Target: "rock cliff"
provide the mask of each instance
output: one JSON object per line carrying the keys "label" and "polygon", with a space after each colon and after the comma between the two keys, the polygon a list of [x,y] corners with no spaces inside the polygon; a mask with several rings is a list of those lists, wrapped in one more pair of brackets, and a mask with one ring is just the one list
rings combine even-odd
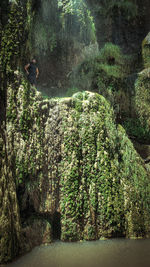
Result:
{"label": "rock cliff", "polygon": [[149,208],[149,199],[150,195],[149,178],[143,163],[126,134],[123,128],[115,123],[113,111],[106,99],[95,93],[86,92],[74,94],[72,98],[52,99],[45,99],[25,82],[17,74],[15,86],[10,86],[8,90],[7,103],[7,115],[6,126],[7,142],[4,146],[1,138],[1,154],[6,147],[8,157],[1,161],[1,184],[3,197],[1,198],[2,214],[0,223],[1,231],[1,260],[7,261],[20,252],[25,251],[38,244],[51,242],[55,238],[65,241],[90,240],[122,236],[132,238],[149,237],[150,229],[149,221],[150,217]]}

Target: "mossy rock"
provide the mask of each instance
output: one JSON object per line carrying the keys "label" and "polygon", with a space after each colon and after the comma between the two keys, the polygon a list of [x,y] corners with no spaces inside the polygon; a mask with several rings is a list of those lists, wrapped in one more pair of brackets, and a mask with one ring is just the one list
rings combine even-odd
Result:
{"label": "mossy rock", "polygon": [[50,222],[43,218],[31,216],[29,219],[27,219],[25,227],[23,229],[24,236],[26,240],[26,246],[28,243],[28,246],[30,249],[36,246],[43,244],[48,244],[52,242],[52,231]]}
{"label": "mossy rock", "polygon": [[[77,93],[70,98],[58,100],[44,100],[34,91],[30,90],[25,83],[21,86],[16,88],[16,93],[14,97],[12,88],[9,88],[7,101],[10,107],[15,96],[15,106],[11,108],[16,109],[15,120],[7,116],[7,137],[10,146],[9,151],[13,158],[9,158],[8,165],[13,164],[14,177],[17,193],[22,226],[26,228],[26,249],[42,242],[44,235],[49,243],[51,240],[51,225],[46,217],[53,218],[53,214],[60,213],[61,236],[61,240],[65,241],[94,240],[121,236],[132,237],[148,237],[150,232],[149,219],[150,221],[149,201],[150,197],[149,178],[143,163],[127,136],[125,131],[121,126],[117,127],[115,120],[114,112],[110,104],[103,96],[89,91]],[[37,232],[39,232],[39,238],[36,243],[32,242],[30,236],[36,239]],[[18,253],[19,247],[19,243],[15,248],[15,254],[9,255],[9,259]],[[20,127],[20,118],[22,118],[24,123],[25,129]],[[28,116],[22,116],[26,109],[28,112]],[[34,213],[35,218],[26,219]],[[4,235],[8,234],[8,228],[5,228]],[[8,251],[4,243],[4,253]],[[13,245],[14,238],[10,244]],[[23,136],[26,132],[27,137]],[[7,216],[7,220],[11,219]]]}
{"label": "mossy rock", "polygon": [[[64,118],[64,137],[62,155],[60,188],[61,188],[60,200],[62,220],[62,240],[79,240],[77,238],[89,240],[121,236],[132,237],[140,237],[149,234],[148,219],[150,215],[148,206],[149,201],[150,189],[148,185],[149,178],[141,160],[128,138],[124,129],[120,126],[117,128],[115,124],[113,111],[104,97],[94,93],[86,92],[86,99],[80,92],[75,99],[75,103],[80,102],[80,110],[76,104],[74,109],[70,110],[68,118]],[[73,228],[73,235],[70,234]],[[144,214],[143,207],[144,202]]]}

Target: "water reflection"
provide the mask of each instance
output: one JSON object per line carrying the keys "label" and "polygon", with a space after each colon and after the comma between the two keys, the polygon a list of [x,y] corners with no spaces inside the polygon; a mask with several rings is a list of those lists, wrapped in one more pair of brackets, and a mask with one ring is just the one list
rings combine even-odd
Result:
{"label": "water reflection", "polygon": [[48,246],[43,246],[37,247],[30,253],[22,257],[13,263],[6,265],[12,267],[75,267],[150,267],[150,240],[133,240],[117,239],[112,240],[90,242],[66,243],[60,242],[56,242]]}

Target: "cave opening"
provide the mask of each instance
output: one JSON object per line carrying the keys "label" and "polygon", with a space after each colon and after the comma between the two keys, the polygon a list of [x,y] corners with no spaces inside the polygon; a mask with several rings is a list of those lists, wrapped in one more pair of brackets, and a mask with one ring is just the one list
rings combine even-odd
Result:
{"label": "cave opening", "polygon": [[53,240],[60,240],[61,238],[61,214],[59,212],[55,212],[53,215],[52,222],[52,234]]}

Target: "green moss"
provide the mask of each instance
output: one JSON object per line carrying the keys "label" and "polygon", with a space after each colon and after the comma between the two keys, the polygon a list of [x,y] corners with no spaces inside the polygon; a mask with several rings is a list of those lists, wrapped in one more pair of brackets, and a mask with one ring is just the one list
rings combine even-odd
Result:
{"label": "green moss", "polygon": [[[10,4],[5,11],[7,18],[5,23],[2,28],[0,25],[1,48],[0,51],[0,66],[1,72],[0,77],[1,81],[0,94],[2,96],[1,101],[3,104],[1,108],[2,115],[1,122],[1,131],[3,138],[3,147],[2,151],[3,161],[0,160],[0,170],[1,176],[0,183],[0,187],[3,188],[3,193],[1,196],[0,223],[0,263],[6,262],[10,260],[18,255],[20,249],[21,239],[21,232],[20,221],[17,198],[16,193],[14,171],[14,153],[12,145],[13,141],[13,136],[12,131],[15,129],[12,127],[12,123],[16,124],[17,120],[17,98],[16,100],[17,89],[19,82],[15,78],[14,72],[19,64],[21,56],[21,47],[24,48],[24,14],[24,9],[22,8],[21,1],[18,0]],[[5,118],[6,104],[8,104],[6,116],[7,116],[6,121]],[[12,90],[12,94],[10,97],[8,90],[10,93],[10,87]],[[10,128],[7,136],[6,129]]]}
{"label": "green moss", "polygon": [[62,25],[63,30],[65,31],[66,35],[70,34],[70,30],[68,33],[68,25],[67,25],[71,18],[73,22],[74,21],[72,32],[73,34],[78,32],[79,30],[79,34],[78,38],[83,41],[86,42],[91,41],[89,42],[95,43],[96,41],[96,32],[94,20],[90,10],[89,9],[87,4],[81,0],[80,0],[76,2],[70,1],[66,2],[58,1],[58,6],[61,11],[61,15],[60,17]]}
{"label": "green moss", "polygon": [[[26,223],[23,215],[26,210],[33,211],[37,214],[52,215],[59,210],[61,217],[61,240],[67,241],[86,240],[94,240],[98,239],[124,236],[129,237],[142,237],[149,236],[150,230],[149,224],[150,216],[149,208],[150,195],[149,178],[141,160],[127,136],[124,129],[120,126],[116,127],[114,112],[109,103],[104,97],[98,94],[86,91],[74,94],[71,99],[67,98],[59,100],[44,100],[35,92],[24,86],[23,89],[17,91],[16,99],[18,100],[16,105],[17,111],[18,128],[16,128],[16,122],[11,121],[11,135],[9,135],[9,140],[13,141],[13,159],[14,175],[17,181],[17,191],[21,188],[18,199],[23,223]],[[28,138],[24,138],[24,131],[20,127],[20,119],[25,110],[28,110],[30,124],[25,116],[23,125],[27,126]]]}
{"label": "green moss", "polygon": [[19,158],[16,158],[16,163],[15,161],[16,169],[16,183],[18,187],[20,185],[18,184],[25,183],[25,178],[26,180],[29,174],[28,169],[28,163],[25,159],[24,156],[20,161]]}
{"label": "green moss", "polygon": [[[2,37],[1,42],[1,47],[0,56],[2,60],[1,61],[1,67],[4,72],[4,74],[8,73],[12,74],[12,70],[16,69],[15,63],[16,65],[18,59],[20,55],[20,43],[24,41],[24,35],[23,37],[24,31],[24,15],[23,10],[21,6],[20,1],[17,1],[17,5],[16,3],[12,3],[10,9],[10,11],[8,15],[8,19],[9,23],[6,23],[5,27],[3,28],[1,33]],[[23,47],[23,42],[22,45]]]}
{"label": "green moss", "polygon": [[149,68],[150,66],[150,32],[145,38],[142,43],[142,53],[144,66],[145,68]]}
{"label": "green moss", "polygon": [[72,87],[74,88],[69,88],[66,93],[65,96],[67,97],[71,97],[71,96],[79,91],[78,88],[76,88]]}
{"label": "green moss", "polygon": [[144,236],[147,231],[149,232],[149,226],[147,229],[147,220],[150,215],[149,210],[150,196],[149,177],[147,174],[142,161],[138,154],[133,148],[133,144],[129,141],[123,128],[119,127],[119,138],[121,142],[120,151],[120,156],[122,160],[120,164],[122,180],[124,190],[124,198],[128,201],[125,201],[124,210],[126,225],[126,235],[130,237],[137,237]]}
{"label": "green moss", "polygon": [[133,138],[136,138],[137,141],[142,142],[148,142],[150,139],[150,133],[149,128],[145,122],[144,120],[143,122],[137,118],[127,118],[123,123],[123,127],[124,127],[128,135]]}
{"label": "green moss", "polygon": [[135,95],[136,111],[138,115],[141,125],[144,127],[145,131],[146,134],[149,135],[150,117],[150,107],[149,103],[150,97],[150,90],[149,79],[149,75],[145,69],[144,71],[140,73],[136,82],[135,87]]}
{"label": "green moss", "polygon": [[[129,236],[128,237],[145,235],[146,231],[150,231],[142,224],[147,222],[146,216],[149,216],[148,206],[149,197],[146,197],[147,190],[146,185],[148,182],[147,174],[131,143],[128,139],[124,131],[120,128],[116,129],[113,118],[113,112],[109,105],[103,97],[96,94],[86,92],[86,98],[79,93],[79,96],[73,99],[78,103],[80,101],[80,109],[77,108],[69,113],[69,117],[64,119],[64,137],[61,170],[61,198],[62,230],[62,239],[66,241],[70,232],[69,241],[71,238],[71,230],[74,224],[73,240],[78,238],[82,239],[91,240],[103,237]],[[146,204],[144,209],[147,215],[143,214],[142,208],[143,200]],[[140,172],[144,173],[143,174],[142,180]],[[137,203],[135,208],[135,202],[137,198]],[[142,214],[140,219],[139,214]]]}
{"label": "green moss", "polygon": [[100,93],[102,95],[109,101],[114,109],[115,109],[116,113],[122,114],[129,112],[129,97],[127,87],[125,80],[126,76],[130,73],[130,64],[131,59],[122,53],[120,47],[111,43],[106,43],[104,46],[96,56],[88,58],[80,64],[76,70],[72,73],[71,80],[75,87],[79,88],[81,91],[88,90]]}

